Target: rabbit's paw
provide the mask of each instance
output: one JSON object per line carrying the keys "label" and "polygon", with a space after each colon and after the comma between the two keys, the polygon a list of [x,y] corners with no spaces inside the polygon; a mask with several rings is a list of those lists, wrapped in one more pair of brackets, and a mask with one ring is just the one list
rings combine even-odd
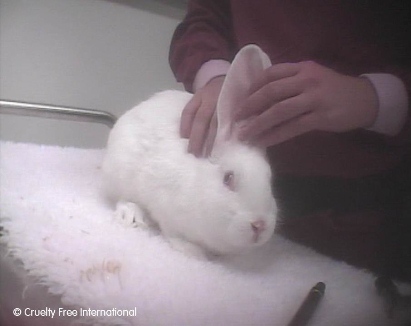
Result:
{"label": "rabbit's paw", "polygon": [[114,214],[114,218],[122,224],[122,225],[132,227],[140,227],[147,228],[148,226],[144,219],[144,214],[140,207],[134,203],[130,202],[120,201],[117,204],[116,209]]}

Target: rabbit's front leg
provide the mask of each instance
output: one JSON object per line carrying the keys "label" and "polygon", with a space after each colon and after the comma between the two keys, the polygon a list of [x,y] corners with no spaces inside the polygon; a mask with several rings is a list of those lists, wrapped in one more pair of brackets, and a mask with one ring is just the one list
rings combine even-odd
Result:
{"label": "rabbit's front leg", "polygon": [[144,213],[140,207],[136,204],[132,202],[124,201],[119,201],[116,206],[116,209],[114,214],[114,218],[118,221],[125,226],[140,227],[147,228],[149,226],[144,217]]}

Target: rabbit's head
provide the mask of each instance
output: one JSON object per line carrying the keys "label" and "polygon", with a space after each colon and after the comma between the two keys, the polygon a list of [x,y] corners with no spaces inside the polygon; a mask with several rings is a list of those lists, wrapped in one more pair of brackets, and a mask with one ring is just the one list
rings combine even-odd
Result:
{"label": "rabbit's head", "polygon": [[[205,196],[212,199],[207,208],[209,218],[204,222],[203,229],[206,233],[207,246],[213,248],[220,252],[227,252],[238,251],[263,244],[272,236],[276,222],[277,208],[271,189],[271,169],[266,157],[264,149],[242,143],[237,139],[232,117],[235,111],[243,102],[248,93],[250,85],[262,71],[271,65],[269,58],[260,48],[254,45],[248,45],[239,51],[232,64],[224,82],[217,105],[218,130],[212,153],[209,159],[215,167],[215,178],[204,182],[209,184],[211,191]],[[212,187],[218,187],[218,191]]]}

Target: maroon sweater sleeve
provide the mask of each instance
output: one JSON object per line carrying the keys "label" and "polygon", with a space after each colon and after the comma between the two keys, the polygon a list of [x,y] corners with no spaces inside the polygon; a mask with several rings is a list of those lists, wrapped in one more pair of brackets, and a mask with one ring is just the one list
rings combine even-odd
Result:
{"label": "maroon sweater sleeve", "polygon": [[[311,60],[341,73],[353,76],[370,73],[390,73],[402,79],[408,91],[408,98],[411,99],[411,14],[403,0],[386,0],[366,3],[352,0],[342,1],[311,0],[299,1],[266,0],[190,0],[187,15],[175,31],[170,50],[170,63],[178,81],[183,82],[188,91],[192,91],[192,84],[196,74],[202,64],[212,59],[222,59],[231,61],[235,53],[246,44],[253,43],[259,45],[269,56],[273,64]],[[271,162],[278,173],[301,175],[339,176],[352,178],[381,172],[394,167],[410,149],[411,136],[410,113],[407,122],[400,134],[394,137],[385,136],[372,131],[359,130],[343,133],[332,133],[317,131],[311,132],[270,148],[268,152]]]}
{"label": "maroon sweater sleeve", "polygon": [[182,22],[178,25],[174,33],[171,43],[169,57],[170,65],[176,77],[177,81],[182,82],[187,90],[191,92],[194,79],[197,72],[203,63],[213,59],[221,59],[231,61],[235,53],[234,46],[234,41],[232,35],[232,28],[229,2],[225,0],[213,1],[195,0],[189,2],[186,16]]}

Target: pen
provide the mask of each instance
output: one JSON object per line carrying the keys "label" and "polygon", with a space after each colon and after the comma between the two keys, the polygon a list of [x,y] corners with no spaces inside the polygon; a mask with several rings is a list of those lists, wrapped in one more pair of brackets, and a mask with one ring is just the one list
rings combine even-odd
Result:
{"label": "pen", "polygon": [[325,285],[323,282],[319,282],[313,287],[312,287],[307,296],[288,325],[289,326],[303,326],[307,325],[311,317],[312,316],[325,292]]}

